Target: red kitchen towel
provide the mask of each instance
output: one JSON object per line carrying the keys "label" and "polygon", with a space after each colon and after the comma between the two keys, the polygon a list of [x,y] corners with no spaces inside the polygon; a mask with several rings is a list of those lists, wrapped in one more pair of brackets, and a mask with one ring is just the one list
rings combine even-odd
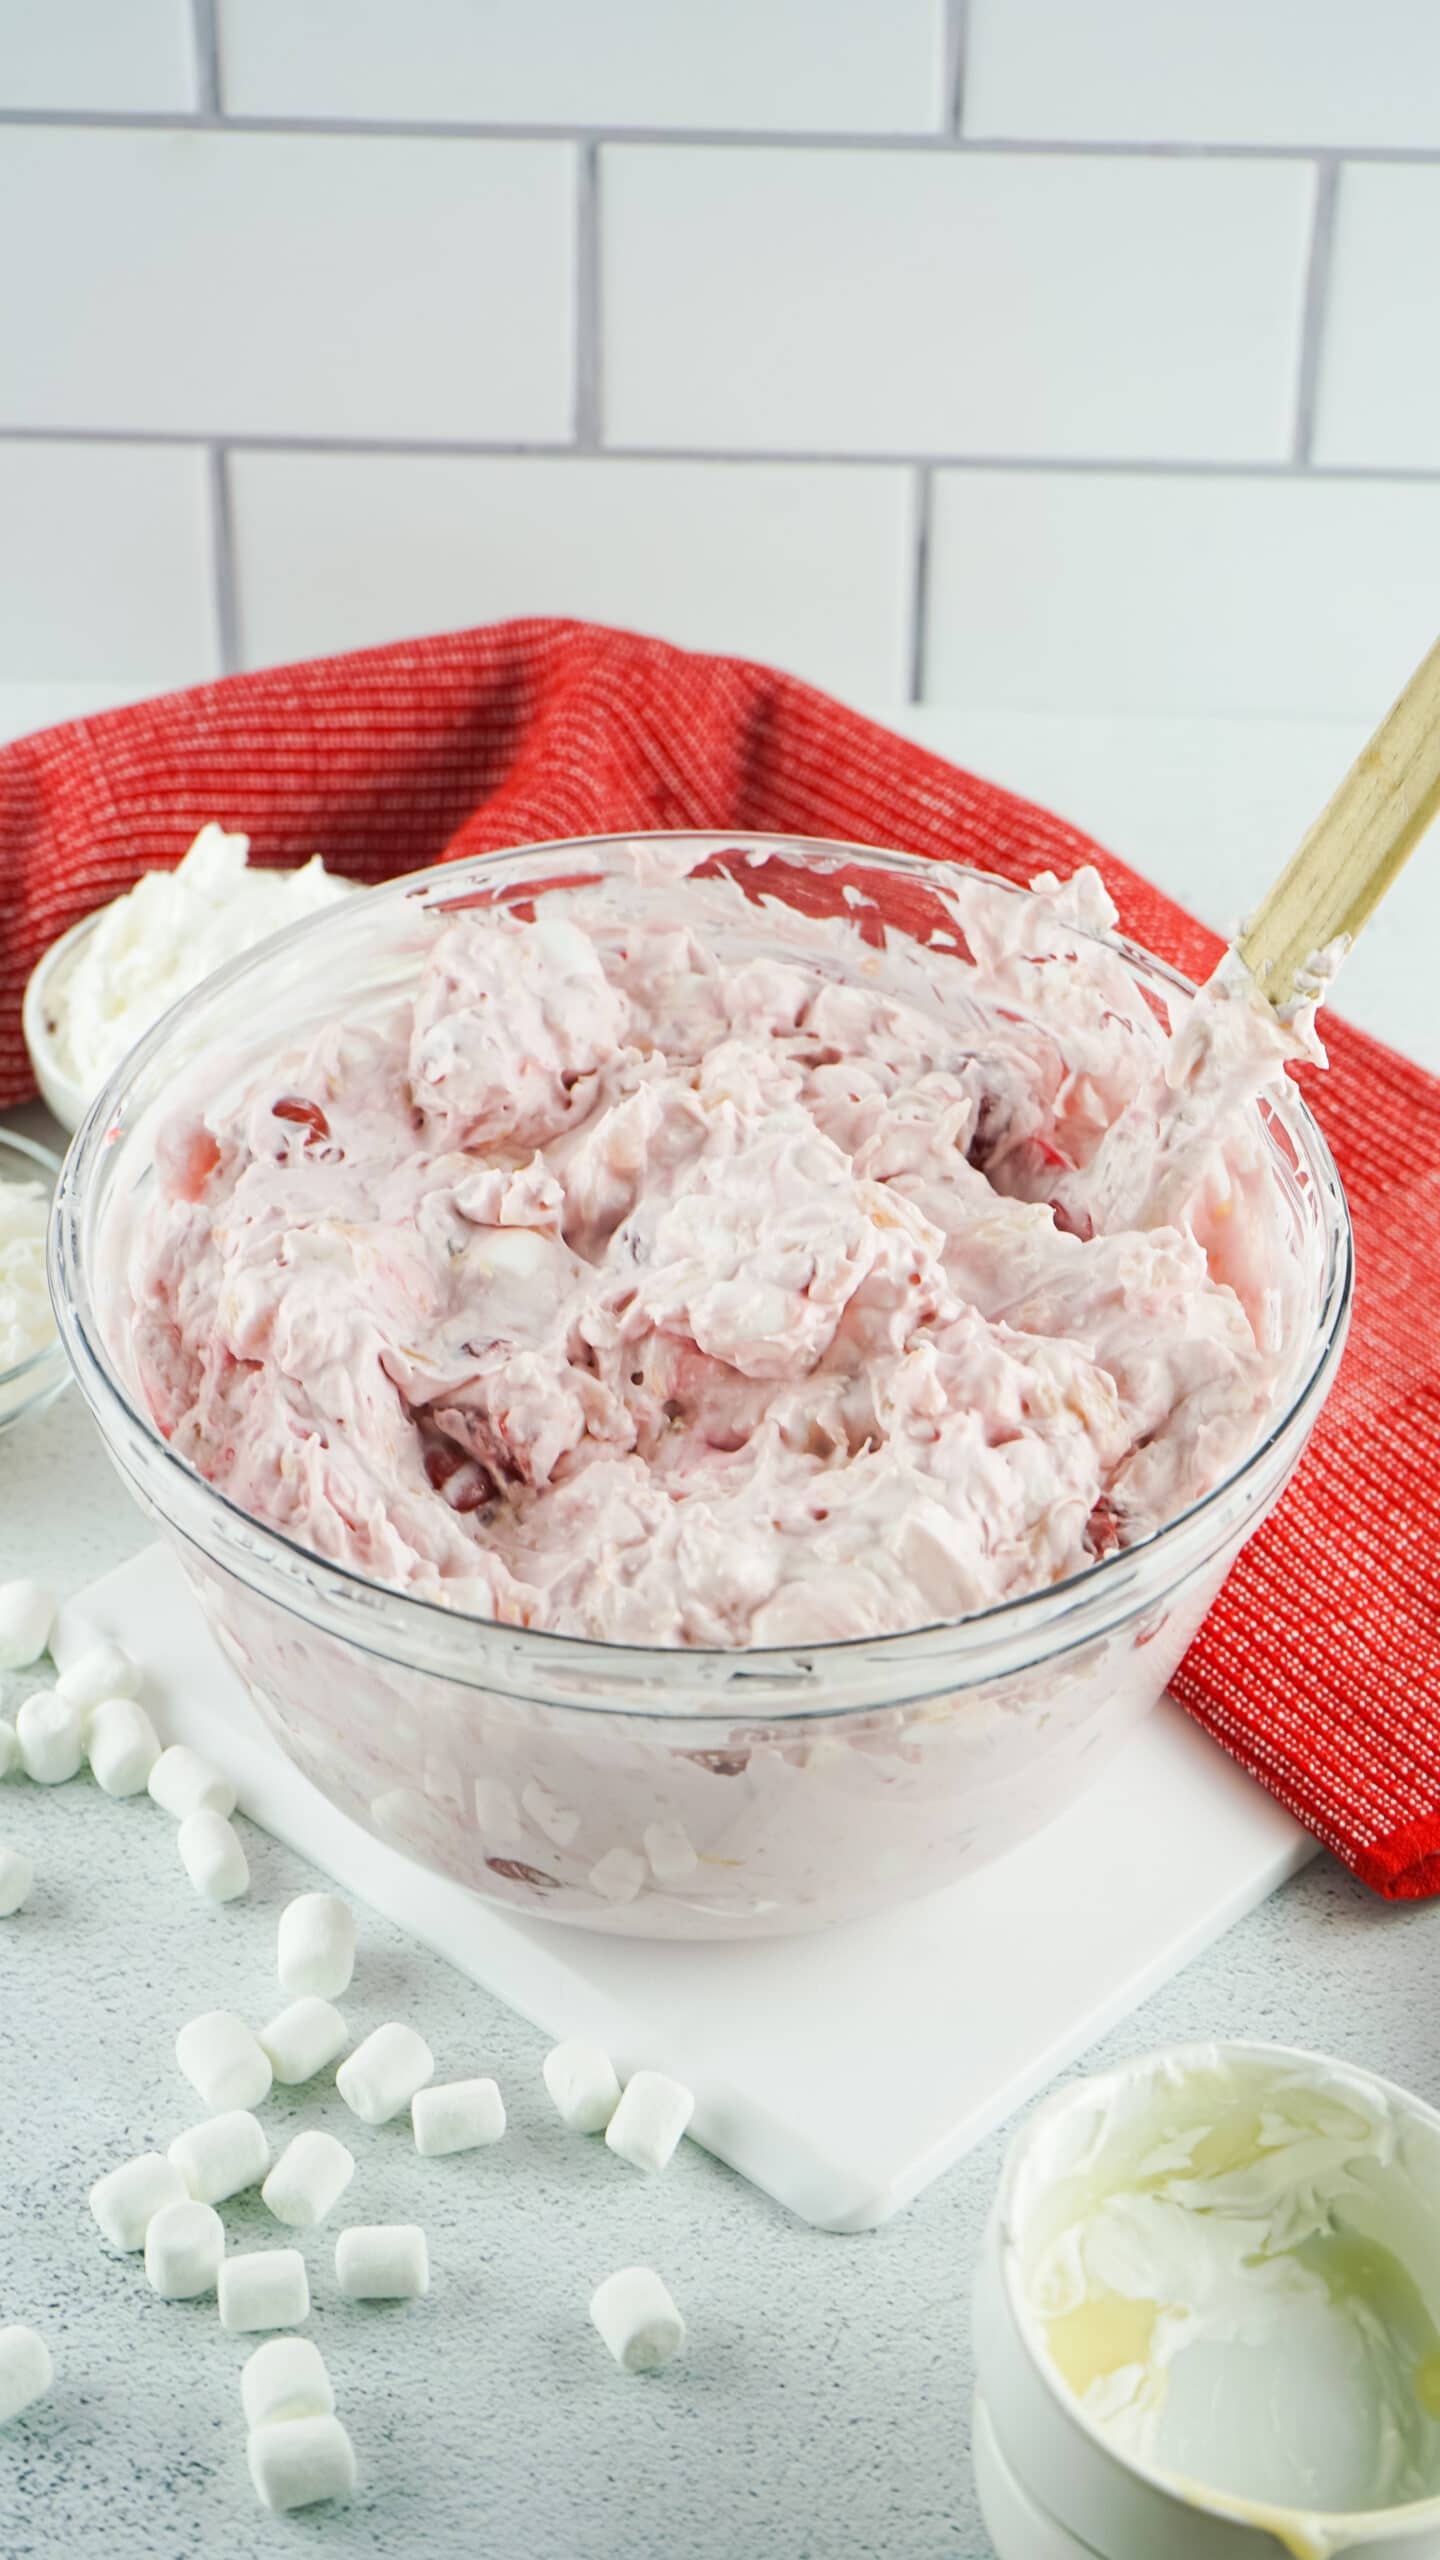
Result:
{"label": "red kitchen towel", "polygon": [[[1209,972],[1220,943],[1180,908],[1064,822],[892,735],[795,680],[762,667],[579,624],[529,620],[230,679],[54,729],[0,749],[0,1104],[31,1090],[19,1023],[24,978],[50,940],[147,868],[174,863],[207,818],[250,833],[256,859],[290,865],[311,854],[366,880],[515,843],[626,829],[730,827],[865,841],[975,863],[1018,880],[1095,861],[1132,937],[1197,978]],[[1305,1082],[1346,1184],[1356,1229],[1358,1284],[1349,1351],[1306,1458],[1284,1501],[1246,1548],[1173,1684],[1195,1719],[1371,1886],[1394,1898],[1440,1893],[1440,1082],[1348,1024],[1326,1018],[1331,1072]]]}

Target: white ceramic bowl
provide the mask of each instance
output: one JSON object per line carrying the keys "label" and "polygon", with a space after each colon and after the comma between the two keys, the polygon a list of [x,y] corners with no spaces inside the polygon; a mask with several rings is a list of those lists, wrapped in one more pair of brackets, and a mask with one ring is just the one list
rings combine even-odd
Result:
{"label": "white ceramic bowl", "polygon": [[102,907],[70,928],[45,952],[28,980],[23,1001],[22,1024],[24,1037],[39,1091],[52,1114],[64,1129],[73,1133],[84,1116],[91,1096],[62,1064],[54,1028],[55,1018],[54,994],[59,980],[71,963],[84,939],[92,934],[106,910]]}
{"label": "white ceramic bowl", "polygon": [[[982,2508],[1000,2560],[1277,2560],[1281,2551],[1309,2560],[1440,2560],[1440,2492],[1382,2507],[1313,2510],[1225,2490],[1198,2477],[1194,2451],[1184,2478],[1125,2451],[1073,2394],[1050,2357],[1031,2291],[1040,2249],[1064,2231],[1064,2194],[1105,2170],[1126,2105],[1143,2102],[1124,2126],[1128,2138],[1156,2092],[1173,2122],[1186,2123],[1186,2089],[1233,2071],[1245,2105],[1255,2098],[1258,2156],[1274,2158],[1274,2136],[1264,2133],[1266,2092],[1282,2108],[1298,2088],[1322,2101],[1370,2110],[1387,2134],[1343,2186],[1345,2215],[1373,2225],[1388,2215],[1406,2223],[1403,2270],[1417,2285],[1430,2321],[1440,2325],[1440,2114],[1393,2084],[1338,2060],[1264,2044],[1226,2043],[1157,2052],[1063,2086],[1022,2124],[1008,2154],[981,2254],[975,2290],[976,2412],[974,2459]],[[1362,2399],[1342,2392],[1333,2420],[1318,2398],[1309,2402],[1321,2427],[1352,2424]],[[1268,2386],[1252,2397],[1261,2437],[1277,2419]],[[1276,2462],[1298,2459],[1287,2437],[1276,2449]],[[1234,2436],[1223,2434],[1215,2467],[1222,2470]],[[1164,2277],[1157,2265],[1155,2300],[1165,2301]],[[1217,2397],[1210,2365],[1206,2417]],[[1440,2449],[1430,2466],[1440,2484]]]}

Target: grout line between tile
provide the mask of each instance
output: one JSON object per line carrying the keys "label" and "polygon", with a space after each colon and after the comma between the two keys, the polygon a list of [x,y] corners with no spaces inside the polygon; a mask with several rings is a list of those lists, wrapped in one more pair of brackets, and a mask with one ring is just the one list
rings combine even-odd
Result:
{"label": "grout line between tile", "polygon": [[221,667],[223,673],[233,673],[242,665],[235,575],[232,501],[226,447],[212,442],[207,448],[212,574]]}
{"label": "grout line between tile", "polygon": [[1313,452],[1319,383],[1333,261],[1339,179],[1339,161],[1329,156],[1318,163],[1310,248],[1304,288],[1297,370],[1293,461],[1302,466],[1311,464]]}
{"label": "grout line between tile", "polygon": [[[595,457],[618,463],[648,461],[862,470],[927,468],[954,472],[1230,480],[1303,478],[1310,481],[1433,485],[1440,481],[1440,465],[1305,464],[1292,458],[1239,460],[952,453],[917,450],[820,451],[809,449],[652,446],[632,443],[605,445]],[[277,433],[226,433],[224,451],[325,456],[349,455],[475,459],[528,458],[560,460],[577,455],[574,441],[304,435]],[[0,444],[36,442],[210,449],[218,443],[216,430],[0,425]]]}
{"label": "grout line between tile", "polygon": [[946,0],[944,92],[944,123],[946,132],[952,140],[958,140],[963,134],[970,23],[970,0]]}
{"label": "grout line between tile", "polygon": [[575,291],[575,436],[578,450],[594,453],[601,441],[603,425],[601,333],[600,212],[600,148],[592,141],[581,144],[577,176]]}
{"label": "grout line between tile", "polygon": [[198,114],[206,119],[219,117],[219,58],[215,0],[190,0],[193,45],[195,58]]}
{"label": "grout line between tile", "polygon": [[907,129],[879,132],[573,124],[229,114],[208,107],[197,112],[0,108],[0,124],[64,129],[205,130],[244,135],[633,144],[640,147],[669,146],[803,150],[924,151],[981,156],[1171,160],[1252,160],[1313,163],[1321,157],[1370,163],[1440,165],[1440,145],[1405,145],[1102,140],[982,135]]}
{"label": "grout line between tile", "polygon": [[908,699],[917,705],[924,701],[932,551],[933,466],[921,464],[916,471],[914,489],[914,535],[912,563],[911,616],[908,674]]}

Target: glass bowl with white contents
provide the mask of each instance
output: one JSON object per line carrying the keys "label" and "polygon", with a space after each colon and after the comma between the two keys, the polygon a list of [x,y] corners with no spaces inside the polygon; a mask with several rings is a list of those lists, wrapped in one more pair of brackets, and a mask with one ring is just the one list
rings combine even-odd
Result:
{"label": "glass bowl with white contents", "polygon": [[[52,1284],[68,1349],[115,1466],[173,1544],[216,1636],[284,1749],[334,1803],[381,1838],[514,1912],[642,1938],[732,1938],[816,1928],[930,1891],[997,1855],[1070,1803],[1162,1693],[1241,1546],[1284,1490],[1336,1371],[1349,1309],[1351,1254],[1344,1198],[1323,1138],[1290,1082],[1246,1107],[1247,1172],[1232,1201],[1235,1250],[1263,1222],[1284,1265],[1282,1356],[1271,1401],[1172,1514],[1127,1545],[1102,1500],[1050,1497],[1022,1431],[974,1423],[985,1492],[970,1533],[998,1575],[1011,1549],[986,1514],[1023,1480],[1035,1581],[964,1581],[941,1502],[901,1510],[819,1583],[753,1592],[755,1557],[799,1552],[763,1506],[695,1504],[678,1531],[660,1471],[635,1463],[644,1430],[680,1432],[716,1377],[785,1449],[786,1501],[801,1483],[811,1535],[840,1536],[848,1459],[843,1418],[795,1444],[770,1410],[774,1348],[730,1343],[733,1286],[707,1300],[707,1356],[677,1373],[668,1317],[612,1377],[573,1380],[575,1409],[630,1429],[629,1455],[603,1474],[570,1450],[553,1478],[569,1528],[519,1580],[480,1549],[513,1519],[496,1490],[497,1408],[439,1467],[419,1332],[376,1361],[300,1343],[353,1278],[354,1215],[280,1251],[264,1339],[286,1338],[278,1372],[237,1334],[216,1367],[193,1299],[189,1257],[229,1231],[204,1196],[235,1130],[256,1137],[258,1179],[346,1155],[337,1091],[355,1063],[420,1037],[467,916],[541,940],[540,976],[514,994],[535,950],[516,939],[498,979],[472,993],[459,1083],[494,1086],[496,1006],[545,1001],[545,973],[571,969],[576,917],[616,913],[611,945],[699,972],[685,1020],[744,991],[761,1009],[803,979],[832,1035],[790,1031],[789,1080],[833,1076],[853,1015],[896,970],[948,1063],[918,1084],[921,1117],[942,1097],[956,1180],[1000,1182],[995,1114],[960,1091],[985,1065],[962,1037],[971,936],[1025,984],[1102,977],[1111,1036],[1148,1072],[1193,993],[1173,971],[1052,899],[992,878],[870,848],[722,834],[585,841],[490,855],[391,883],[286,931],[185,998],[131,1053],[88,1114],[66,1167],[51,1239]],[[477,1167],[454,1126],[434,1140],[447,1205],[395,1207],[445,1096],[414,1091],[400,1149],[362,1222],[385,1287],[440,1224],[458,1256],[454,1185],[495,1237],[465,1178],[528,1190],[521,1242],[491,1252],[519,1307],[549,1286],[557,1196],[522,1120],[536,1085],[490,1094],[513,1143]],[[752,1218],[756,1272],[783,1229],[795,1320],[820,1340],[822,1283],[788,1227],[793,1175],[830,1180],[815,1148],[781,1164],[723,1218]],[[735,1131],[747,1071],[733,1044],[701,1035],[677,1108]],[[306,1490],[351,1463],[345,1421],[392,1441],[411,1488],[403,1505],[375,1486],[310,1509]],[[1053,1351],[1024,1346],[1060,1445],[1082,1456],[1110,1390],[1058,1377]],[[1009,1158],[996,1212],[1039,1244],[1084,1219],[1030,1196],[1050,1157],[1031,1143]],[[899,1179],[864,1187],[871,1259],[923,1231]],[[170,1347],[184,1372],[197,1356],[220,1393],[212,1437],[167,1406]],[[705,1589],[705,1605],[670,1621],[645,1614],[658,1558]],[[423,1574],[405,1541],[433,1491],[449,1503]],[[725,1480],[750,1424],[710,1430],[704,1465]],[[614,1218],[637,1266],[620,1308],[656,1285],[650,1246]],[[240,1446],[263,1394],[275,1423],[262,1468]],[[897,1263],[875,1341],[893,1341],[909,1273]],[[338,1401],[331,1429],[295,1417],[320,1381]],[[848,1245],[823,1282],[838,1304],[858,1266]],[[584,1063],[555,1078],[560,1110],[586,1091]],[[763,1107],[753,1122],[758,1164],[784,1116]],[[534,1368],[513,1360],[500,1381],[516,1408]],[[581,1239],[578,1280],[611,1251]],[[912,1601],[886,1600],[904,1556]],[[1063,1514],[1085,1537],[1047,1546]],[[872,1426],[855,1447],[884,1472]],[[646,1367],[663,1336],[659,1403]]]}
{"label": "glass bowl with white contents", "polygon": [[9,1128],[0,1128],[0,1432],[41,1411],[60,1394],[70,1376],[45,1286],[44,1255],[51,1203],[61,1171],[60,1158],[41,1144]]}

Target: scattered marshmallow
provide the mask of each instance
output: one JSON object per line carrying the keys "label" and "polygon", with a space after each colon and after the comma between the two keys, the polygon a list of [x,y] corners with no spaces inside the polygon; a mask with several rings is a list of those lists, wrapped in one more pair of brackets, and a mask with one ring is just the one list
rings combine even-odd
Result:
{"label": "scattered marshmallow", "polygon": [[84,1649],[56,1679],[57,1694],[85,1713],[110,1700],[134,1699],[142,1683],[139,1668],[123,1647],[106,1638],[99,1638]]}
{"label": "scattered marshmallow", "polygon": [[197,1893],[209,1900],[222,1903],[241,1897],[248,1889],[251,1876],[242,1843],[228,1819],[216,1811],[202,1808],[184,1817],[178,1828],[178,1847],[181,1861]]}
{"label": "scattered marshmallow", "polygon": [[16,1734],[21,1762],[28,1777],[43,1785],[61,1784],[76,1776],[83,1758],[82,1722],[79,1710],[51,1691],[40,1691],[25,1699],[16,1716]]}
{"label": "scattered marshmallow", "polygon": [[14,1726],[5,1720],[0,1719],[0,1778],[4,1778],[17,1763],[19,1755],[18,1742]]}
{"label": "scattered marshmallow", "polygon": [[111,1797],[126,1798],[143,1790],[160,1755],[160,1743],[147,1712],[133,1699],[118,1694],[101,1699],[94,1707],[86,1722],[86,1747],[91,1771],[101,1789]]}
{"label": "scattered marshmallow", "polygon": [[275,2081],[292,2086],[309,2080],[344,2052],[351,2036],[342,2014],[326,2000],[307,1995],[293,2002],[258,2033],[258,2039],[270,2062]]}
{"label": "scattered marshmallow", "polygon": [[164,2156],[154,2152],[141,2154],[100,2178],[90,2189],[89,2201],[92,2214],[104,2237],[116,2248],[130,2253],[144,2248],[150,2222],[163,2208],[189,2200],[180,2171]]}
{"label": "scattered marshmallow", "polygon": [[188,2198],[162,2207],[151,2219],[145,2235],[145,2271],[152,2289],[165,2299],[193,2299],[215,2288],[225,2250],[225,2233],[219,2216],[208,2203]]}
{"label": "scattered marshmallow", "polygon": [[632,2267],[617,2271],[597,2288],[590,2305],[590,2318],[616,2363],[628,2373],[648,2373],[660,2370],[685,2345],[685,2323],[661,2277],[650,2268]]}
{"label": "scattered marshmallow", "polygon": [[49,2390],[53,2379],[53,2362],[45,2340],[30,2326],[18,2324],[0,2328],[0,2427],[30,2407]]}
{"label": "scattered marshmallow", "polygon": [[318,2347],[308,2338],[285,2335],[269,2339],[250,2354],[241,2372],[241,2396],[247,2426],[252,2429],[278,2423],[333,2414],[335,2403],[332,2383]]}
{"label": "scattered marshmallow", "polygon": [[506,2112],[499,2087],[493,2078],[476,2078],[457,2083],[423,2088],[413,2096],[411,2110],[416,2150],[424,2156],[440,2156],[499,2142],[506,2129]]}
{"label": "scattered marshmallow", "polygon": [[236,1794],[232,1782],[188,1746],[172,1745],[161,1752],[149,1775],[148,1790],[153,1800],[180,1822],[193,1813],[204,1809],[227,1818],[236,1808]]}
{"label": "scattered marshmallow", "polygon": [[34,1872],[32,1862],[20,1853],[0,1845],[0,1918],[11,1916],[23,1906],[33,1888]]}
{"label": "scattered marshmallow", "polygon": [[34,1580],[15,1580],[0,1586],[0,1670],[28,1668],[44,1652],[51,1632],[57,1606],[54,1593]]}
{"label": "scattered marshmallow", "polygon": [[280,1916],[277,1944],[277,1962],[280,1981],[292,1993],[333,1999],[348,1989],[354,1970],[355,1924],[349,1905],[335,1895],[308,1892],[289,1903]]}
{"label": "scattered marshmallow", "polygon": [[345,2428],[332,2413],[259,2426],[251,2431],[247,2441],[247,2457],[253,2484],[260,2502],[271,2512],[284,2512],[328,2499],[349,2499],[355,2491],[357,2474],[354,2450]]}
{"label": "scattered marshmallow", "polygon": [[175,2049],[178,2067],[207,2106],[216,2113],[253,2108],[269,2096],[273,2077],[271,2065],[253,2032],[235,2014],[219,2010],[205,2013],[188,2022],[177,2034]]}
{"label": "scattered marshmallow", "polygon": [[665,2169],[692,2117],[695,2103],[692,2092],[663,2074],[643,2069],[631,2078],[605,2132],[607,2145],[620,2157],[649,2174]]}
{"label": "scattered marshmallow", "polygon": [[168,2147],[168,2159],[177,2168],[192,2199],[215,2206],[262,2181],[271,2165],[269,2139],[255,2114],[234,2108],[215,2115],[182,2132]]}
{"label": "scattered marshmallow", "polygon": [[327,2130],[307,2129],[295,2136],[279,2156],[261,2188],[263,2201],[275,2218],[292,2227],[310,2227],[322,2221],[340,2197],[354,2173],[355,2160],[348,2148]]}
{"label": "scattered marshmallow", "polygon": [[424,2230],[416,2225],[350,2226],[338,2236],[335,2257],[336,2278],[342,2293],[354,2299],[401,2299],[422,2296],[429,2290],[428,2252]]}
{"label": "scattered marshmallow", "polygon": [[564,2041],[547,2054],[542,2068],[545,2085],[564,2123],[572,2130],[584,2133],[604,2132],[621,2100],[620,2083],[608,2056],[600,2047],[578,2037]]}
{"label": "scattered marshmallow", "polygon": [[435,2062],[427,2044],[415,2030],[402,2022],[387,2022],[366,2038],[340,2067],[335,2082],[344,2103],[362,2121],[375,2126],[390,2120],[411,2102],[416,2092],[434,2076]]}
{"label": "scattered marshmallow", "polygon": [[225,2258],[220,2266],[217,2288],[221,2327],[231,2333],[287,2328],[304,2321],[310,2313],[310,2296],[304,2259],[296,2249],[258,2250]]}

